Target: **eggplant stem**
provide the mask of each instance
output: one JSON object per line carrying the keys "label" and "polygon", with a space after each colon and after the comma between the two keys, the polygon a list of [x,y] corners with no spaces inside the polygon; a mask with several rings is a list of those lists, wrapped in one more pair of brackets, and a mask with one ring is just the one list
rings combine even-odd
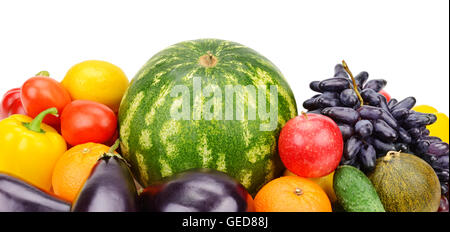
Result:
{"label": "eggplant stem", "polygon": [[127,166],[131,168],[131,164],[124,158],[119,154],[115,152],[119,147],[120,143],[120,139],[117,139],[113,145],[110,148],[108,152],[103,154],[99,159],[100,160],[107,157],[110,158],[115,157],[123,161]]}
{"label": "eggplant stem", "polygon": [[108,152],[109,153],[114,154],[114,153],[119,147],[120,143],[120,139],[117,139],[115,142],[110,148]]}

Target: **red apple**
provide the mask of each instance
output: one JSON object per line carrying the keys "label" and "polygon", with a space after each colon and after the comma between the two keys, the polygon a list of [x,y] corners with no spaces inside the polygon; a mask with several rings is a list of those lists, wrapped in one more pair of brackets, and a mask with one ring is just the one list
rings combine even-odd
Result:
{"label": "red apple", "polygon": [[282,130],[279,139],[279,153],[283,163],[289,171],[299,176],[309,178],[315,178],[325,176],[334,171],[340,163],[343,152],[344,144],[341,132],[337,125],[332,119],[322,115],[314,114],[303,114],[288,121]]}
{"label": "red apple", "polygon": [[383,95],[387,100],[388,103],[391,99],[391,96],[389,95],[390,94],[385,91],[386,90],[381,90],[379,93]]}

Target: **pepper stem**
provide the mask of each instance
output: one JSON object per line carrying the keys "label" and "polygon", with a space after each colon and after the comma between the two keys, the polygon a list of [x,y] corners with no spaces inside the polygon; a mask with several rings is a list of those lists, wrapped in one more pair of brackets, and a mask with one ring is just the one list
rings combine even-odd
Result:
{"label": "pepper stem", "polygon": [[42,71],[38,73],[34,76],[39,77],[50,77],[50,75],[48,71]]}
{"label": "pepper stem", "polygon": [[32,122],[23,124],[26,128],[32,131],[40,133],[44,133],[44,132],[41,128],[42,122],[45,117],[49,114],[51,114],[55,116],[58,116],[58,112],[57,108],[50,108],[42,112],[37,116],[34,118]]}
{"label": "pepper stem", "polygon": [[353,88],[360,101],[360,105],[363,106],[364,106],[364,102],[362,97],[359,91],[358,90],[357,84],[355,79],[347,64],[343,59],[342,62],[344,68],[351,78],[353,83]]}

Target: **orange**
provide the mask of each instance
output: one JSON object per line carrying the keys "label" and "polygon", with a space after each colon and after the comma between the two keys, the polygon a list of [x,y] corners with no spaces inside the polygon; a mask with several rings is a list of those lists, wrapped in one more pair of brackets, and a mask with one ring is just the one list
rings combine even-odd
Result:
{"label": "orange", "polygon": [[91,143],[86,143],[73,147],[64,153],[61,158],[57,162],[53,172],[52,179],[53,190],[56,195],[68,201],[72,202],[90,174],[92,169],[103,154],[109,152],[109,147],[101,144]]}
{"label": "orange", "polygon": [[[328,175],[323,177],[315,178],[308,178],[319,185],[326,193],[332,203],[335,203],[337,200],[333,186],[334,172],[333,172]],[[296,176],[296,175],[286,169],[284,176]]]}
{"label": "orange", "polygon": [[326,194],[319,185],[308,179],[295,176],[286,176],[274,180],[265,185],[257,194],[254,200],[255,208],[256,212],[331,212],[332,210],[331,203]]}

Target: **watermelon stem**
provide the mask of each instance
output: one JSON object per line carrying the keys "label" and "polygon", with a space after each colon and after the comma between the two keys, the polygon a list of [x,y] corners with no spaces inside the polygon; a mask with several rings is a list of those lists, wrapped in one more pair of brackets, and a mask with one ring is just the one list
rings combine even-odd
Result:
{"label": "watermelon stem", "polygon": [[344,68],[351,78],[353,83],[353,88],[360,101],[360,105],[363,106],[364,106],[364,101],[359,91],[358,90],[357,84],[355,79],[346,62],[344,61],[346,60],[342,60],[342,63]]}
{"label": "watermelon stem", "polygon": [[199,62],[199,64],[207,68],[211,68],[217,65],[218,59],[209,51],[204,55],[200,57]]}

